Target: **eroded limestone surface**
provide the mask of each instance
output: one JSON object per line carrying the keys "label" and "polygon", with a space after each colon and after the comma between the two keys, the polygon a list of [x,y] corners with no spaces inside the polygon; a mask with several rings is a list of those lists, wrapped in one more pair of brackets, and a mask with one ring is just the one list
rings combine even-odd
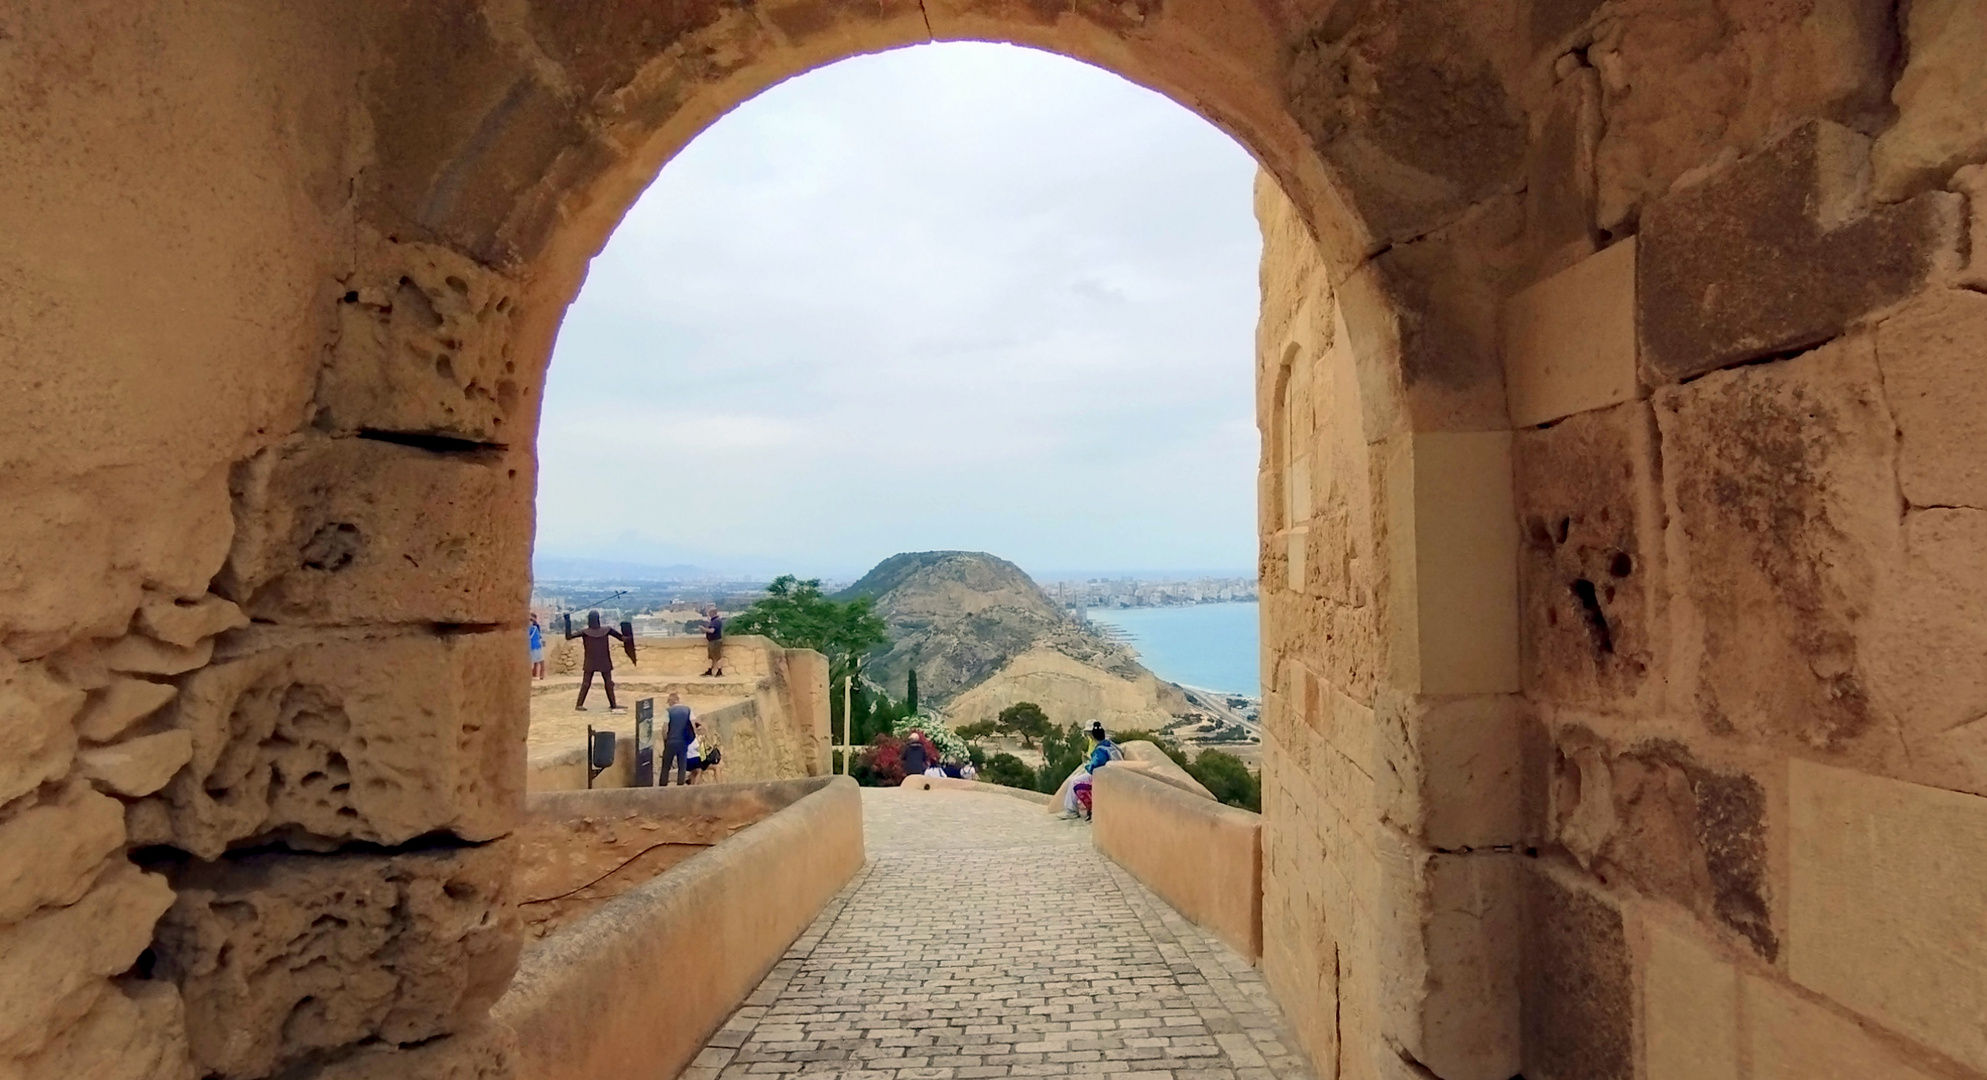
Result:
{"label": "eroded limestone surface", "polygon": [[515,966],[519,942],[509,895],[511,854],[500,845],[414,852],[383,858],[359,854],[302,858],[266,855],[189,867],[174,876],[177,898],[161,922],[156,946],[161,974],[179,984],[186,1001],[187,1033],[194,1062],[204,1075],[265,1077],[315,1053],[368,1041],[412,1045],[471,1026],[503,991]]}

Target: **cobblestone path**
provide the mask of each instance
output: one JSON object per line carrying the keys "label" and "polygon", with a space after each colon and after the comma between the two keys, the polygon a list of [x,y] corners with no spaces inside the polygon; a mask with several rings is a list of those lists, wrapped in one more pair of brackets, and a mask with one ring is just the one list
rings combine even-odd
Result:
{"label": "cobblestone path", "polygon": [[1057,820],[1034,803],[996,794],[863,789],[869,864],[817,920],[698,1056],[684,1080],[789,1077],[865,1080],[972,1080],[983,1077],[1112,1075],[1115,1080],[1261,1080],[1310,1077],[1258,973],[1235,953],[1182,918],[1094,849],[1085,823]]}

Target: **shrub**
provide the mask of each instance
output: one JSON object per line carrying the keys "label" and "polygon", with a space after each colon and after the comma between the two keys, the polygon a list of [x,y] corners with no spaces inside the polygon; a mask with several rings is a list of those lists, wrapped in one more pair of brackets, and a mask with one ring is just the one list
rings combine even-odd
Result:
{"label": "shrub", "polygon": [[991,720],[983,720],[971,724],[960,726],[954,729],[960,737],[969,741],[974,741],[990,737],[996,734],[998,729],[996,723]]}
{"label": "shrub", "polygon": [[878,787],[899,785],[905,776],[901,755],[904,740],[890,736],[878,735],[855,759],[851,775],[860,785]]}
{"label": "shrub", "polygon": [[985,781],[1006,786],[1030,790],[1036,789],[1037,783],[1036,772],[1014,755],[1004,752],[993,755],[980,770],[980,778]]}
{"label": "shrub", "polygon": [[896,722],[894,735],[900,739],[915,731],[923,733],[937,748],[943,760],[956,762],[968,760],[969,752],[966,741],[936,718],[926,714],[905,716]]}
{"label": "shrub", "polygon": [[1048,728],[1041,738],[1045,762],[1037,772],[1037,790],[1053,795],[1067,777],[1086,761],[1090,752],[1088,739],[1080,725],[1072,723],[1065,729]]}
{"label": "shrub", "polygon": [[1259,775],[1250,771],[1239,758],[1218,750],[1203,750],[1187,768],[1188,772],[1211,792],[1219,802],[1257,812],[1261,811],[1261,784]]}

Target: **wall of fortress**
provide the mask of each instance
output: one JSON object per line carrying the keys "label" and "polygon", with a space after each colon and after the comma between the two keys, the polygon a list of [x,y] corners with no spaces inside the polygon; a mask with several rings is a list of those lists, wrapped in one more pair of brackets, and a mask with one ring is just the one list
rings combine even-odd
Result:
{"label": "wall of fortress", "polygon": [[[1264,968],[1315,1058],[1347,1076],[1405,1076],[1403,1060],[1447,1078],[1973,1077],[1987,1074],[1987,938],[1960,930],[1987,922],[1987,596],[1987,278],[1982,271],[1981,166],[1950,170],[1960,146],[1926,147],[1918,121],[1960,86],[1945,59],[1957,33],[1979,41],[1981,8],[1915,4],[1895,127],[1807,119],[1678,167],[1674,185],[1642,195],[1633,228],[1605,228],[1515,275],[1483,314],[1503,371],[1504,407],[1438,433],[1402,432],[1377,415],[1366,355],[1442,329],[1404,317],[1392,342],[1347,328],[1372,295],[1360,278],[1335,281],[1296,208],[1266,176],[1256,200],[1265,240],[1258,372],[1266,709]],[[1644,91],[1613,86],[1630,47],[1597,43],[1560,78],[1570,106],[1533,129],[1537,153],[1574,143],[1574,175],[1532,172],[1525,225],[1608,213],[1608,139]],[[1488,262],[1512,236],[1452,237]],[[1618,41],[1651,32],[1624,16]]]}

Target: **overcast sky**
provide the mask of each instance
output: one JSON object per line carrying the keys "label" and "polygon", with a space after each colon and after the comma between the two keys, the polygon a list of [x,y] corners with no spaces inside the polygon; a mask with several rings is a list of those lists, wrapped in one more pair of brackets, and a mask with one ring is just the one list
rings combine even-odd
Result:
{"label": "overcast sky", "polygon": [[543,404],[538,530],[539,554],[849,577],[899,550],[987,549],[1042,577],[1085,571],[1252,569],[1256,456],[1252,380],[1259,238],[1250,207],[1254,163],[1230,138],[1166,98],[1074,61],[1005,46],[952,43],[852,59],[781,84],[719,121],[665,168],[596,259],[558,340]]}

